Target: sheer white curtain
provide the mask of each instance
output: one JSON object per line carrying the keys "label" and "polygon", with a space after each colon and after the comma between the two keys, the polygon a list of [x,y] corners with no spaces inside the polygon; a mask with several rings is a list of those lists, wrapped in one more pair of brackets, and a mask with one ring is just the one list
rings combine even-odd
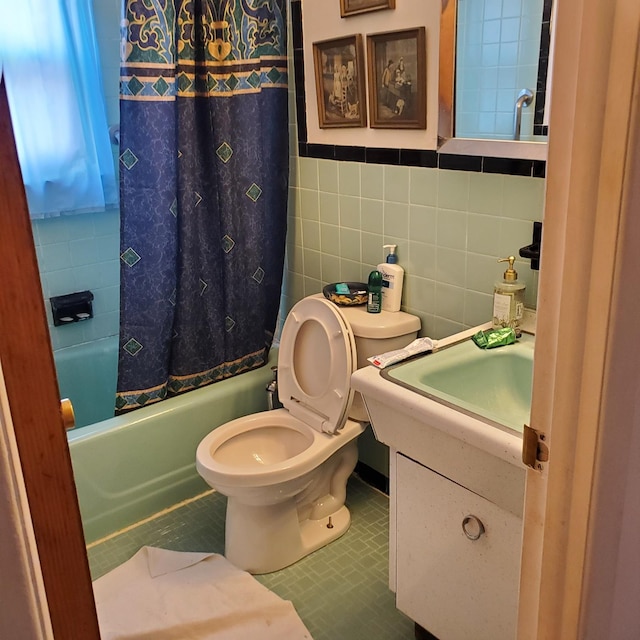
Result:
{"label": "sheer white curtain", "polygon": [[118,203],[113,158],[109,138],[91,0],[0,0],[0,60],[7,91],[18,152],[32,218],[43,218],[68,213],[102,210]]}

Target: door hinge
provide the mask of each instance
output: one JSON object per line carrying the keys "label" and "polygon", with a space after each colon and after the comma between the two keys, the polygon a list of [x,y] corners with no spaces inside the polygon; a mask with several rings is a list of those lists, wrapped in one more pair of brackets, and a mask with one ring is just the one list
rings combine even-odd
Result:
{"label": "door hinge", "polygon": [[539,471],[543,470],[543,463],[549,461],[549,448],[546,442],[546,434],[537,431],[528,425],[524,425],[523,439],[522,460],[525,465],[531,468]]}

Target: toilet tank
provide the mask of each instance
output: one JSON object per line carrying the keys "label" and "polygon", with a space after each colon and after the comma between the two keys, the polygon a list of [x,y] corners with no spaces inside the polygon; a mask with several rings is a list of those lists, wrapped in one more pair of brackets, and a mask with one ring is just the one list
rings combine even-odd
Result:
{"label": "toilet tank", "polygon": [[[420,319],[416,316],[402,311],[394,312],[382,311],[376,314],[366,312],[366,305],[348,307],[344,306],[339,307],[341,313],[350,326],[355,338],[357,354],[357,367],[361,368],[370,364],[367,358],[404,347],[416,338],[421,327]],[[355,396],[348,416],[355,420],[365,421],[369,420],[361,395],[358,391]]]}

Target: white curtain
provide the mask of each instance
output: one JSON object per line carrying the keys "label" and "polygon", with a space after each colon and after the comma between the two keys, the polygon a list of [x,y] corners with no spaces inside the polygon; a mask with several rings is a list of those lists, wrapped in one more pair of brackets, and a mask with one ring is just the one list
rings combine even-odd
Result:
{"label": "white curtain", "polygon": [[0,60],[6,85],[19,158],[32,219],[63,214],[103,210],[118,203],[113,157],[109,137],[91,0],[0,0]]}

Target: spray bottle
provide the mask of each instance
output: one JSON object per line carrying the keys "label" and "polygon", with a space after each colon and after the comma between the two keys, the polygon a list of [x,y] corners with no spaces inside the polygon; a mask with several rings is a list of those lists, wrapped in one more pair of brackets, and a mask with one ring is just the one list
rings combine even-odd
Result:
{"label": "spray bottle", "polygon": [[368,279],[368,291],[367,312],[372,313],[380,313],[382,309],[382,274],[376,270],[372,270]]}

